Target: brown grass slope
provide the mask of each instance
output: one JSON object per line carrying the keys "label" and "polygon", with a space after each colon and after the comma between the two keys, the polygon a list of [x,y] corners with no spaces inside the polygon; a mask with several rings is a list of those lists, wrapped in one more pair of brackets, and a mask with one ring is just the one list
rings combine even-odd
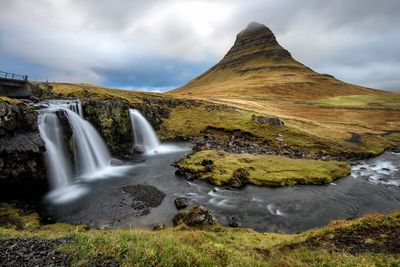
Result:
{"label": "brown grass slope", "polygon": [[[205,99],[214,103],[225,104],[271,116],[276,116],[285,120],[287,126],[293,127],[308,134],[319,137],[346,140],[354,133],[372,135],[394,134],[400,131],[400,94],[367,88],[342,82],[329,75],[317,73],[295,60],[287,50],[280,46],[271,30],[264,25],[252,22],[248,27],[239,33],[233,46],[220,62],[201,75],[182,87],[166,93],[174,97]],[[373,142],[369,137],[366,143]]]}
{"label": "brown grass slope", "polygon": [[248,27],[239,33],[233,46],[220,62],[207,71],[180,88],[170,91],[169,94],[181,97],[190,97],[212,99],[216,100],[229,98],[250,99],[273,99],[314,100],[331,97],[349,95],[391,96],[393,94],[350,84],[338,80],[329,75],[317,73],[294,59],[289,52],[279,45],[272,31],[264,25],[257,23],[250,23]]}

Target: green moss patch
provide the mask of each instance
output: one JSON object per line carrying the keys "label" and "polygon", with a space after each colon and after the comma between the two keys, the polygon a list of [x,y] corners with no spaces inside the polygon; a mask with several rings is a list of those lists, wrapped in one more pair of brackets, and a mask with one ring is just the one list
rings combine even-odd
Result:
{"label": "green moss patch", "polygon": [[299,184],[322,184],[331,182],[337,178],[349,175],[351,171],[350,166],[346,163],[334,161],[324,161],[304,159],[293,159],[280,156],[257,155],[247,154],[233,154],[221,151],[209,150],[205,150],[196,152],[177,164],[177,167],[195,174],[198,179],[209,181],[217,185],[238,185],[237,188],[246,183],[263,186],[285,186]]}
{"label": "green moss patch", "polygon": [[339,96],[330,98],[320,99],[318,102],[325,104],[332,105],[347,105],[351,106],[353,105],[357,106],[368,105],[391,104],[400,104],[400,98],[398,97],[378,97],[366,95],[351,95],[347,96]]}

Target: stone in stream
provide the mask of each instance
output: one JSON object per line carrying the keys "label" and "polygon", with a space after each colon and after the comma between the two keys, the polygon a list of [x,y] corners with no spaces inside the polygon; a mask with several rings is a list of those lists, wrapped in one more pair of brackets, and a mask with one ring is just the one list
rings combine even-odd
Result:
{"label": "stone in stream", "polygon": [[187,198],[181,197],[179,197],[175,199],[174,202],[177,209],[180,210],[185,208],[188,207],[189,203],[189,200]]}
{"label": "stone in stream", "polygon": [[242,187],[248,183],[248,179],[249,173],[247,169],[243,167],[240,167],[234,171],[232,178],[229,184],[230,186],[234,188],[238,188]]}
{"label": "stone in stream", "polygon": [[163,224],[158,224],[153,227],[153,231],[159,231],[165,229],[165,225]]}
{"label": "stone in stream", "polygon": [[235,216],[229,216],[231,217],[227,217],[229,218],[227,219],[229,227],[236,228],[240,226],[239,223],[239,219]]}
{"label": "stone in stream", "polygon": [[189,226],[193,226],[212,225],[218,222],[215,218],[205,207],[201,206],[195,206],[189,211],[181,212],[175,215],[174,219],[173,217],[173,222],[174,226],[179,226],[177,225],[185,224]]}
{"label": "stone in stream", "polygon": [[141,145],[134,145],[133,148],[133,153],[141,154],[145,153],[145,148]]}
{"label": "stone in stream", "polygon": [[119,188],[121,192],[130,196],[131,198],[131,207],[138,212],[136,212],[137,216],[141,216],[149,214],[151,208],[158,207],[162,202],[166,194],[156,188],[156,187],[144,184],[137,184],[135,185],[130,185]]}

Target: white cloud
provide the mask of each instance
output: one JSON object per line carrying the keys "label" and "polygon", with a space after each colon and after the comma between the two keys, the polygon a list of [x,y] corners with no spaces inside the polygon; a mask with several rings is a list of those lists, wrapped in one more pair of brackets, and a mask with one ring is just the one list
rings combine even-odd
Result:
{"label": "white cloud", "polygon": [[[274,1],[270,0],[229,1],[193,0],[184,1],[172,0],[139,1],[119,0],[35,0],[1,0],[0,5],[0,68],[7,69],[10,65],[1,60],[1,55],[13,58],[27,65],[40,67],[51,80],[116,84],[127,83],[127,87],[160,88],[180,85],[222,58],[233,43],[236,34],[251,21],[258,21],[267,25],[274,31],[280,43],[285,47],[300,61],[321,72],[331,71],[333,75],[344,77],[347,81],[387,88],[400,88],[398,81],[400,61],[400,28],[395,26],[400,25],[400,2],[393,0],[374,1],[370,0],[333,0],[328,2],[316,0],[303,1],[289,0]],[[381,78],[372,77],[373,67],[379,73]],[[366,71],[359,72],[360,67]]]}

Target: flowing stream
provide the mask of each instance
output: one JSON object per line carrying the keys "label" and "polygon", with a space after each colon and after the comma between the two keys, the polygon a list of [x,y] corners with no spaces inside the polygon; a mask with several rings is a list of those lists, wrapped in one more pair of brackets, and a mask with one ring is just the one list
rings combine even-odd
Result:
{"label": "flowing stream", "polygon": [[[41,135],[46,144],[49,178],[52,189],[46,199],[48,212],[55,220],[73,223],[83,223],[95,227],[109,228],[122,227],[150,227],[160,223],[172,226],[172,219],[177,212],[173,202],[176,197],[187,197],[193,205],[198,204],[206,207],[213,213],[221,224],[228,225],[233,217],[241,227],[249,227],[259,231],[295,232],[325,225],[332,220],[358,217],[370,212],[389,212],[400,209],[400,154],[387,152],[376,158],[361,161],[353,167],[352,174],[327,185],[314,185],[273,188],[260,187],[249,185],[239,190],[223,187],[218,187],[205,182],[197,181],[189,182],[180,177],[175,176],[175,169],[171,164],[187,155],[192,150],[188,143],[160,144],[154,131],[145,118],[136,110],[129,110],[132,124],[134,149],[145,153],[137,155],[139,163],[128,162],[121,166],[111,166],[111,157],[104,142],[95,129],[83,117],[82,108],[79,101],[49,101],[41,112],[39,118],[39,127]],[[134,195],[127,195],[126,186],[139,185],[151,185],[166,194],[160,205],[142,214],[136,210],[138,202]],[[66,140],[60,115],[65,116],[72,131],[71,141]]]}

